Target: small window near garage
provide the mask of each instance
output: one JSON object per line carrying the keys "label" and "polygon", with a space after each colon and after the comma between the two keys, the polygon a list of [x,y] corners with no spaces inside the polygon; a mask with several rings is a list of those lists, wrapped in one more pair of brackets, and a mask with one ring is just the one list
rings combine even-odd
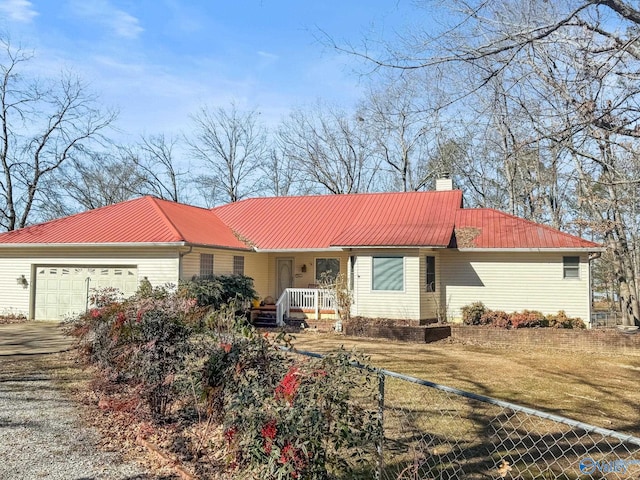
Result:
{"label": "small window near garage", "polygon": [[233,259],[233,274],[236,275],[244,275],[244,256],[234,256]]}
{"label": "small window near garage", "polygon": [[315,265],[315,277],[316,283],[330,282],[330,283],[334,282],[336,278],[340,272],[340,258],[316,258]]}
{"label": "small window near garage", "polygon": [[380,291],[402,291],[404,288],[404,261],[403,257],[373,257],[372,262],[372,289]]}
{"label": "small window near garage", "polygon": [[214,258],[214,254],[200,254],[200,277],[213,276]]}
{"label": "small window near garage", "polygon": [[436,292],[436,260],[435,256],[426,256],[426,292]]}
{"label": "small window near garage", "polygon": [[580,276],[580,258],[577,256],[564,256],[563,259],[563,278],[568,279],[578,279]]}

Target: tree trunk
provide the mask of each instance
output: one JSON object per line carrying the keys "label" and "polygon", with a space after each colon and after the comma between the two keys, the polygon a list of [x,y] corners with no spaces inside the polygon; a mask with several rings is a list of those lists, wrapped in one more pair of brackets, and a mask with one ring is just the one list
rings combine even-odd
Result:
{"label": "tree trunk", "polygon": [[631,326],[633,325],[640,326],[640,305],[636,293],[635,278],[633,269],[625,257],[630,254],[625,242],[615,238],[612,232],[607,234],[607,245],[613,253],[613,265],[615,272],[615,276],[619,287],[620,303],[623,325]]}

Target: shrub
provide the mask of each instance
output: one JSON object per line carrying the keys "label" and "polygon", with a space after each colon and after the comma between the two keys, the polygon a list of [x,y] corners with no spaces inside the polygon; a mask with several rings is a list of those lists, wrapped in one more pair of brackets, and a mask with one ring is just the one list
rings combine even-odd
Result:
{"label": "shrub", "polygon": [[[138,405],[143,401],[156,421],[162,421],[175,412],[186,422],[200,420],[208,426],[213,420],[222,424],[230,467],[242,478],[288,479],[371,478],[372,472],[363,470],[361,461],[370,464],[375,455],[375,446],[382,433],[377,417],[377,376],[371,369],[354,369],[353,362],[363,364],[363,359],[342,350],[319,359],[308,359],[280,349],[291,346],[292,337],[282,333],[274,338],[262,334],[236,319],[233,304],[215,311],[199,306],[197,300],[170,288],[152,288],[145,284],[132,298],[121,302],[105,293],[104,302],[72,321],[72,326],[89,359],[97,364],[111,382],[118,381],[129,387],[130,398],[115,404]],[[201,448],[207,442],[203,436],[193,450]]]}
{"label": "shrub", "polygon": [[488,310],[481,316],[480,323],[482,325],[488,325],[500,328],[509,328],[511,324],[511,316],[503,311],[498,311]]}
{"label": "shrub", "polygon": [[205,307],[209,307],[215,310],[219,309],[225,305],[234,304],[240,308],[250,304],[252,300],[257,299],[257,293],[254,288],[252,278],[242,275],[217,275],[219,276],[195,277],[189,281],[181,282],[179,289],[182,295],[188,298],[195,298],[199,306]]}
{"label": "shrub", "polygon": [[185,359],[190,350],[188,341],[191,331],[181,318],[173,316],[170,312],[160,308],[154,308],[146,311],[137,323],[131,329],[131,336],[128,350],[126,354],[128,361],[125,365],[125,369],[137,384],[141,386],[141,392],[148,405],[153,416],[160,419],[166,416],[172,402],[176,400],[177,392],[174,388],[176,377],[183,369]]}
{"label": "shrub", "polygon": [[545,321],[544,315],[540,312],[536,311],[525,310],[521,312],[515,312],[510,315],[510,323],[512,328],[531,328],[543,326],[546,326]]}
{"label": "shrub", "polygon": [[572,318],[567,316],[565,311],[560,310],[557,314],[553,315],[547,315],[546,318],[549,327],[557,328],[578,329],[582,329],[586,328],[585,323],[579,318]]}
{"label": "shrub", "polygon": [[28,321],[27,317],[23,314],[19,313],[4,313],[0,315],[0,324],[23,323]]}
{"label": "shrub", "polygon": [[[159,418],[166,416],[172,401],[176,399],[174,387],[175,378],[183,371],[185,359],[190,349],[189,339],[192,332],[190,315],[196,306],[195,300],[181,297],[163,288],[153,289],[149,296],[137,295],[126,301],[109,303],[99,302],[100,307],[96,307],[72,320],[72,334],[78,338],[80,345],[90,361],[96,363],[112,378],[137,386],[142,398],[148,405],[153,416]],[[108,297],[100,293],[99,298]]]}
{"label": "shrub", "polygon": [[521,312],[515,312],[508,314],[503,311],[495,311],[486,309],[481,301],[462,307],[464,323],[468,325],[489,325],[500,328],[533,328],[542,327],[565,328],[574,328],[581,329],[586,328],[585,323],[579,318],[569,318],[563,310],[554,315],[544,315],[538,311],[525,310]]}
{"label": "shrub", "polygon": [[357,461],[371,452],[380,433],[375,408],[364,409],[363,403],[353,401],[354,394],[368,393],[371,408],[375,397],[375,376],[352,367],[351,362],[360,360],[348,353],[341,351],[319,360],[300,360],[275,348],[288,338],[282,335],[274,339],[253,333],[249,337],[229,339],[220,343],[208,359],[205,369],[205,380],[212,406],[222,414],[230,463],[243,478],[289,478],[322,479],[333,478],[337,471],[349,478],[355,478]]}
{"label": "shrub", "polygon": [[351,316],[350,314],[353,301],[353,292],[349,289],[349,285],[347,277],[345,274],[341,273],[332,278],[326,272],[321,274],[320,284],[322,288],[330,290],[332,292],[336,305],[340,319],[345,322],[350,320]]}
{"label": "shrub", "polygon": [[89,299],[92,305],[93,305],[97,308],[105,307],[113,304],[118,303],[123,301],[123,295],[117,288],[113,287],[106,287],[104,288],[93,289]]}
{"label": "shrub", "polygon": [[462,307],[462,313],[463,323],[466,325],[480,325],[481,321],[482,315],[486,313],[487,309],[482,302],[476,302],[469,305]]}

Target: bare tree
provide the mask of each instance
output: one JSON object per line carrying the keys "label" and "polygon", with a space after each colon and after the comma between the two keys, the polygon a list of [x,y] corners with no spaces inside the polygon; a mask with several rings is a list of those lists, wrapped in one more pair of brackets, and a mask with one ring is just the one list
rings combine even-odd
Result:
{"label": "bare tree", "polygon": [[[493,142],[495,166],[502,165],[496,178],[505,180],[510,210],[561,227],[597,235],[609,248],[626,323],[640,324],[640,311],[636,244],[631,227],[638,224],[635,198],[640,184],[640,89],[638,85],[640,66],[640,10],[635,2],[623,0],[490,0],[482,2],[452,1],[446,3],[447,13],[442,18],[450,23],[445,28],[407,32],[396,45],[390,45],[385,54],[374,57],[364,50],[354,53],[366,57],[377,66],[403,70],[429,69],[455,65],[458,76],[464,74],[465,83],[450,81],[458,89],[452,92],[452,101],[464,99],[464,105],[484,105],[490,108],[472,110],[466,114],[486,129],[484,136],[476,137],[477,142]],[[425,8],[435,8],[435,2],[424,1]]]}
{"label": "bare tree", "polygon": [[404,75],[397,78],[388,77],[381,87],[370,90],[365,100],[361,104],[357,114],[369,131],[377,153],[382,160],[380,167],[386,170],[396,186],[395,190],[406,191],[420,190],[430,185],[435,177],[442,172],[437,172],[437,167],[428,163],[437,140],[438,127],[437,107],[427,104],[430,97],[423,87],[424,77]]}
{"label": "bare tree", "polygon": [[138,189],[141,193],[153,195],[160,198],[176,202],[183,201],[182,197],[183,183],[187,177],[187,172],[179,169],[174,151],[179,140],[174,137],[168,138],[163,134],[155,135],[142,135],[138,144],[128,147],[122,147],[122,157],[128,159],[136,167],[138,176],[145,179],[144,184]]}
{"label": "bare tree", "polygon": [[275,196],[285,196],[309,193],[310,190],[309,183],[305,181],[301,171],[296,161],[291,157],[287,155],[285,149],[276,143],[270,149],[261,167],[264,179],[264,187],[267,194]]}
{"label": "bare tree", "polygon": [[86,158],[74,158],[61,167],[51,179],[56,186],[48,189],[49,200],[45,215],[49,218],[55,218],[76,213],[80,211],[89,210],[117,203],[135,198],[146,193],[148,178],[127,155],[113,155],[109,152],[89,153]]}
{"label": "bare tree", "polygon": [[219,108],[214,111],[205,106],[192,116],[194,131],[187,141],[195,158],[201,161],[206,172],[200,175],[199,183],[202,187],[211,184],[207,197],[214,193],[214,203],[234,202],[258,192],[260,179],[259,170],[267,150],[266,137],[266,130],[258,120],[259,112],[253,110],[242,112],[233,103],[229,109]]}
{"label": "bare tree", "polygon": [[26,64],[32,59],[32,55],[18,48],[14,49],[6,39],[1,39],[2,58],[0,65],[0,166],[2,178],[0,182],[0,225],[7,230],[21,228],[30,223],[40,204],[45,203],[48,195],[42,188],[53,185],[46,180],[66,162],[87,151],[92,143],[101,139],[101,134],[114,119],[114,113],[103,113],[97,106],[96,98],[89,93],[86,86],[77,78],[66,73],[57,81],[41,81],[23,76]]}
{"label": "bare tree", "polygon": [[222,198],[225,198],[226,193],[222,187],[223,183],[216,180],[216,178],[208,174],[200,174],[192,177],[191,180],[191,185],[198,194],[198,201],[195,203],[206,208],[212,208],[220,204]]}
{"label": "bare tree", "polygon": [[379,162],[374,155],[373,140],[363,121],[357,118],[351,118],[343,111],[318,104],[315,109],[304,111],[300,109],[295,110],[281,124],[278,134],[278,140],[284,149],[285,154],[300,170],[303,176],[303,180],[314,184],[318,193],[342,194],[367,192],[375,189],[375,183],[379,168]]}

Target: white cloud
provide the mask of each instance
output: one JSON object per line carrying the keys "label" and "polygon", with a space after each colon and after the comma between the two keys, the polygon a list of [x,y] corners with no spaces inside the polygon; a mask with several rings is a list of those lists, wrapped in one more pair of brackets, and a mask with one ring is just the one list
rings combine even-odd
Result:
{"label": "white cloud", "polygon": [[279,56],[278,55],[263,51],[258,51],[257,54],[264,59],[269,60],[275,61],[275,60],[279,59]]}
{"label": "white cloud", "polygon": [[260,50],[262,51],[256,51],[259,59],[257,65],[261,69],[265,69],[270,67],[277,63],[279,59],[279,56],[275,54]]}
{"label": "white cloud", "polygon": [[17,22],[29,23],[38,13],[33,7],[32,3],[27,0],[2,0],[0,3],[0,13],[5,15],[10,19]]}
{"label": "white cloud", "polygon": [[71,0],[71,7],[77,15],[93,21],[106,27],[119,37],[130,39],[136,39],[144,30],[137,18],[130,14],[113,6],[108,0]]}

